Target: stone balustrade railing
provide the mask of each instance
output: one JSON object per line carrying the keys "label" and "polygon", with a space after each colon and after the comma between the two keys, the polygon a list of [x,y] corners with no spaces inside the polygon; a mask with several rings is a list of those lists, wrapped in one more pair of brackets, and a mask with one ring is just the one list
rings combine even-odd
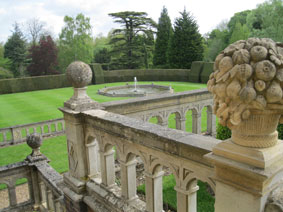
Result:
{"label": "stone balustrade railing", "polygon": [[102,103],[101,106],[107,111],[112,112],[118,114],[124,115],[138,119],[148,122],[152,117],[156,117],[159,125],[168,126],[168,119],[171,114],[175,114],[176,125],[176,129],[186,131],[186,115],[188,111],[192,110],[192,132],[197,134],[201,134],[201,116],[202,111],[206,106],[207,110],[206,112],[207,114],[207,133],[214,136],[216,133],[216,121],[215,116],[212,112],[213,104],[212,96],[205,87],[204,89],[193,90],[171,94],[166,94],[150,96],[132,99],[109,102]]}
{"label": "stone balustrade railing", "polygon": [[[49,166],[47,158],[39,156],[39,161],[37,157],[34,161],[31,156],[28,156],[26,160],[16,163],[5,166],[0,167],[0,185],[6,185],[6,188],[1,187],[0,192],[8,192],[8,197],[9,203],[4,205],[0,205],[0,211],[3,212],[10,211],[8,212],[30,211],[34,210],[47,211],[63,212],[65,209],[63,201],[63,192],[59,187],[63,180],[62,176]],[[21,188],[18,193],[16,185],[19,179],[27,181],[26,185],[28,189],[28,193],[23,194],[24,188]]]}
{"label": "stone balustrade railing", "polygon": [[[211,137],[207,137],[178,130],[170,129],[125,116],[101,110],[90,110],[80,113],[74,113],[71,111],[64,111],[67,128],[67,135],[69,150],[70,171],[64,177],[66,182],[72,184],[81,185],[80,191],[83,201],[88,207],[90,211],[141,211],[156,212],[162,211],[162,184],[163,168],[166,167],[173,173],[176,180],[177,203],[178,211],[196,211],[196,193],[198,189],[197,180],[207,182],[214,190],[215,184],[212,178],[213,172],[213,165],[207,160],[203,156],[211,151],[212,149],[219,141]],[[146,204],[137,198],[136,188],[136,171],[137,157],[143,160],[146,191]],[[115,148],[118,160],[121,170],[121,187],[118,187],[115,182],[115,151],[112,149]],[[79,139],[77,133],[83,128],[84,130],[83,140],[84,145],[79,147],[83,154],[77,150],[79,145],[77,143]],[[71,190],[64,190],[66,199],[71,198],[74,192]],[[70,113],[74,116],[81,116],[74,120],[66,113]],[[88,176],[90,180],[77,180],[85,178],[82,176]],[[77,120],[84,120],[81,124]]]}
{"label": "stone balustrade railing", "polygon": [[60,119],[56,119],[45,121],[28,124],[20,125],[18,125],[6,128],[1,128],[0,131],[0,148],[6,146],[22,143],[26,141],[26,137],[31,134],[35,132],[39,133],[41,134],[43,138],[52,136],[56,136],[61,135],[65,133],[65,127],[64,120],[59,118]]}
{"label": "stone balustrade railing", "polygon": [[[192,133],[201,134],[201,115],[202,111],[206,106],[207,110],[206,112],[207,120],[207,129],[206,133],[214,136],[216,134],[215,119],[215,115],[213,115],[212,110],[213,102],[211,94],[205,89],[198,89],[200,90],[195,90],[171,94],[167,94],[124,100],[119,101],[107,102],[101,104],[105,109],[107,111],[139,119],[148,122],[153,117],[157,117],[158,124],[164,126],[168,126],[168,119],[171,114],[175,114],[176,125],[176,129],[186,131],[186,113],[191,110],[192,112]],[[27,136],[32,133],[35,132],[42,134],[43,138],[51,136],[57,136],[65,133],[65,126],[64,119],[61,118],[57,119],[22,125],[18,125],[6,128],[0,128],[0,148],[11,145],[25,142]]]}

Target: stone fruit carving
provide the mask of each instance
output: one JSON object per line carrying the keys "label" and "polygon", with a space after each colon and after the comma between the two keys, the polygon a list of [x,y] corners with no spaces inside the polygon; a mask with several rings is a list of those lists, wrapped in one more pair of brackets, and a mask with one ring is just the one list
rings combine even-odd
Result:
{"label": "stone fruit carving", "polygon": [[275,43],[273,40],[265,38],[261,39],[257,38],[250,38],[247,40],[240,40],[230,45],[225,49],[215,58],[214,71],[210,76],[210,78],[207,84],[209,90],[214,96],[214,112],[219,118],[219,123],[232,129],[239,125],[244,120],[249,119],[252,110],[283,110],[283,93],[282,89],[283,85],[283,45],[279,43]]}

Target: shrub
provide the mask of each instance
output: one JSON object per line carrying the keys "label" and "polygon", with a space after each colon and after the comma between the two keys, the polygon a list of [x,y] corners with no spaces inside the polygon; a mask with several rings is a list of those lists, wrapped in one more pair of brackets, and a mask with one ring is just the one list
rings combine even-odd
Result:
{"label": "shrub", "polygon": [[216,132],[217,132],[216,138],[222,140],[223,140],[227,139],[231,137],[231,131],[228,127],[222,126],[222,125],[218,123],[217,126]]}
{"label": "shrub", "polygon": [[8,70],[4,68],[0,67],[0,79],[14,78],[13,77],[13,73]]}

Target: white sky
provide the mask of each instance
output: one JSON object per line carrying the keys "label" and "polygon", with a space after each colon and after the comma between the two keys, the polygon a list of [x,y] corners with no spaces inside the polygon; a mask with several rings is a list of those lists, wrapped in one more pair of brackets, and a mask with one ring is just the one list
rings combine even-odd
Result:
{"label": "white sky", "polygon": [[218,25],[223,20],[227,20],[234,15],[234,13],[249,9],[255,9],[256,5],[265,1],[263,0],[138,0],[140,1],[134,0],[0,0],[0,42],[5,42],[11,34],[11,31],[15,22],[22,23],[32,18],[37,18],[47,24],[47,27],[57,38],[64,24],[63,19],[65,15],[71,16],[75,16],[79,13],[82,13],[86,16],[91,18],[91,24],[93,27],[93,35],[97,35],[102,32],[105,36],[113,28],[118,27],[113,22],[112,18],[107,15],[110,13],[124,11],[132,11],[147,12],[149,17],[153,18],[157,23],[163,6],[166,6],[172,23],[174,22],[175,18],[180,17],[179,12],[183,11],[184,7],[194,16],[199,26],[200,33],[204,34],[210,31]]}

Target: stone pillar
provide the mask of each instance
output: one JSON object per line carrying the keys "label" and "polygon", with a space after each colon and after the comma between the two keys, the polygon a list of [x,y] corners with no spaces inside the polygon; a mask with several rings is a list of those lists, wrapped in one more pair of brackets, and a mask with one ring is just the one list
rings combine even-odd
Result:
{"label": "stone pillar", "polygon": [[86,147],[87,156],[88,170],[88,177],[94,177],[98,175],[100,171],[100,159],[98,145],[97,141],[93,141],[90,143],[85,145]]}
{"label": "stone pillar", "polygon": [[17,204],[16,193],[15,189],[15,185],[11,186],[8,185],[8,191],[10,206],[16,206]]}
{"label": "stone pillar", "polygon": [[146,210],[149,212],[162,212],[163,210],[163,193],[162,178],[164,174],[164,172],[162,171],[160,171],[153,175],[146,172],[145,173],[145,177],[146,197]]}
{"label": "stone pillar", "polygon": [[103,152],[104,151],[99,151],[100,153],[100,160],[101,166],[100,164],[101,169],[101,173],[102,183],[103,184],[108,187],[110,187],[114,185],[115,183],[115,170],[114,155],[115,151],[111,148],[110,150]]}
{"label": "stone pillar", "polygon": [[47,207],[48,211],[54,211],[55,209],[54,205],[53,194],[51,190],[47,188],[46,192],[47,200]]}
{"label": "stone pillar", "polygon": [[193,111],[192,114],[192,133],[199,134],[201,134],[201,112],[197,112]]}
{"label": "stone pillar", "polygon": [[67,68],[66,75],[73,85],[74,93],[72,97],[68,101],[64,102],[64,107],[59,109],[64,113],[65,127],[67,141],[68,153],[69,169],[68,173],[64,174],[64,180],[65,186],[63,190],[64,194],[64,199],[67,211],[72,211],[81,212],[86,210],[86,206],[83,200],[83,195],[85,192],[85,185],[88,178],[93,172],[92,166],[88,163],[87,148],[88,148],[85,144],[84,120],[81,115],[81,112],[91,109],[101,109],[98,103],[92,100],[86,93],[86,85],[90,83],[92,78],[92,71],[88,65],[79,61],[77,61],[70,64]]}
{"label": "stone pillar", "polygon": [[214,138],[216,135],[216,117],[213,113],[211,109],[210,110],[208,106],[207,108],[207,133],[213,136]]}
{"label": "stone pillar", "polygon": [[176,119],[176,129],[184,131],[186,131],[186,118],[184,117],[183,119],[182,117],[180,118],[176,116],[175,121]]}
{"label": "stone pillar", "polygon": [[[215,212],[236,212],[240,211],[261,212],[265,210],[266,203],[273,191],[282,185],[283,175],[283,141],[278,140],[278,133],[276,130],[279,122],[283,123],[283,113],[282,90],[283,86],[281,83],[282,65],[281,61],[283,48],[271,39],[249,38],[247,41],[243,40],[233,43],[217,56],[214,65],[214,73],[210,75],[207,87],[214,97],[214,106],[213,110],[219,119],[219,123],[230,128],[232,132],[231,139],[222,142],[213,147],[213,151],[206,156],[209,159],[214,163],[214,176],[216,183],[216,194]],[[283,193],[282,186],[278,193]],[[278,53],[274,53],[275,49],[278,49]],[[281,212],[283,207],[281,203]]]}
{"label": "stone pillar", "polygon": [[177,208],[178,212],[196,212],[197,210],[197,192],[199,189],[199,187],[197,185],[197,180],[194,180],[194,182],[192,182],[190,187],[188,188],[190,189],[186,189],[175,186],[174,190],[175,189],[177,193]]}
{"label": "stone pillar", "polygon": [[120,165],[121,169],[121,179],[122,195],[125,199],[129,201],[133,200],[137,198],[136,191],[136,168],[137,160],[135,159],[133,159],[127,162],[126,162],[119,160]]}
{"label": "stone pillar", "polygon": [[44,183],[42,182],[39,183],[40,190],[41,200],[41,204],[43,204],[47,202],[46,193],[46,187]]}

